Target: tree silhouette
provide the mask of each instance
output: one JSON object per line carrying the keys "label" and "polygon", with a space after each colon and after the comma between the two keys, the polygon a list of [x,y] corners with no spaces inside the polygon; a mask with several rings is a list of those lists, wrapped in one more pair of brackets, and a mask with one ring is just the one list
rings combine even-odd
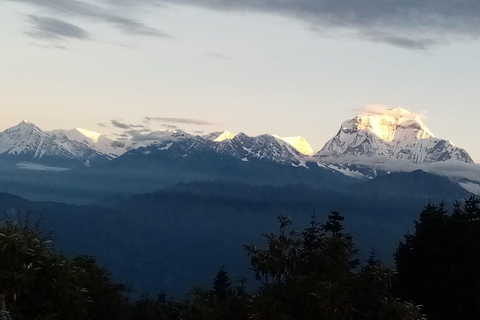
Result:
{"label": "tree silhouette", "polygon": [[447,319],[477,319],[480,312],[480,272],[478,266],[480,262],[480,219],[479,200],[472,196],[464,201],[463,209],[457,202],[451,215],[447,213],[443,204],[438,206],[428,203],[420,214],[420,219],[415,222],[415,233],[406,235],[404,240],[400,243],[395,254],[396,267],[398,271],[398,278],[395,284],[395,289],[400,296],[422,302],[430,319],[436,320]]}
{"label": "tree silhouette", "polygon": [[214,280],[213,289],[213,293],[216,299],[223,300],[225,300],[231,293],[231,281],[227,271],[226,270],[225,266],[222,266],[218,272]]}
{"label": "tree silhouette", "polygon": [[391,294],[391,285],[394,271],[381,265],[373,251],[366,267],[357,272],[358,260],[354,257],[357,251],[351,236],[345,232],[342,223],[344,217],[338,212],[333,211],[328,217],[324,225],[318,223],[313,213],[310,225],[301,232],[290,231],[287,227],[291,227],[292,223],[288,218],[282,217],[277,218],[280,225],[278,234],[266,234],[267,248],[262,250],[252,246],[246,246],[255,275],[262,283],[260,290],[252,298],[250,313],[254,319],[297,319],[301,320],[320,319],[345,320],[349,319],[395,319],[402,320],[423,318],[417,305],[395,299]]}
{"label": "tree silhouette", "polygon": [[33,228],[19,220],[9,221],[3,220],[0,224],[0,290],[5,298],[5,307],[10,310],[14,319],[35,319],[39,317],[51,319],[107,319],[116,315],[123,315],[126,311],[126,301],[122,294],[125,288],[111,283],[105,270],[99,268],[93,258],[85,257],[69,259],[54,249],[49,235],[44,233],[37,228]]}

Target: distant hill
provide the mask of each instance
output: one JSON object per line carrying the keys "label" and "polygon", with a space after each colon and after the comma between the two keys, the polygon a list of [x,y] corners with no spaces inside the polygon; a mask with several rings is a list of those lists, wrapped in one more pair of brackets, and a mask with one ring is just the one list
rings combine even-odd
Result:
{"label": "distant hill", "polygon": [[300,184],[279,186],[255,185],[223,180],[180,184],[151,193],[136,195],[124,200],[120,197],[107,199],[104,204],[110,208],[97,205],[76,206],[50,202],[33,202],[4,193],[0,195],[0,210],[14,218],[18,210],[23,217],[29,211],[29,218],[32,222],[41,217],[43,226],[48,230],[52,230],[60,248],[70,254],[87,254],[97,256],[101,264],[112,270],[117,280],[131,282],[139,292],[146,290],[155,293],[162,291],[178,296],[195,284],[209,284],[219,266],[225,263],[233,276],[252,276],[248,268],[248,263],[242,244],[264,244],[261,234],[276,230],[275,217],[280,214],[290,216],[297,228],[305,227],[314,209],[321,222],[330,210],[338,210],[346,216],[345,224],[354,237],[361,250],[359,255],[364,258],[373,245],[385,262],[391,262],[391,254],[407,229],[412,229],[412,223],[428,200],[439,202],[444,198],[449,203],[456,199],[467,197],[469,193],[450,180],[422,172],[394,174],[353,185],[342,191],[317,188],[306,184]]}

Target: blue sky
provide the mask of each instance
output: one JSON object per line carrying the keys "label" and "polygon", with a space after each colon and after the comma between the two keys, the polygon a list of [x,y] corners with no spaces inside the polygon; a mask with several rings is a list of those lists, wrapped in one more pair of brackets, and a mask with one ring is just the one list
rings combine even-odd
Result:
{"label": "blue sky", "polygon": [[104,0],[0,0],[1,77],[0,82],[0,129],[4,129],[26,118],[45,129],[82,127],[105,133],[119,132],[111,120],[130,125],[141,125],[147,117],[163,118],[150,124],[153,130],[173,126],[194,132],[207,132],[226,129],[232,132],[245,132],[250,135],[273,133],[282,136],[303,135],[317,151],[339,128],[342,122],[371,104],[402,107],[425,115],[424,121],[436,136],[447,139],[468,150],[476,161],[480,160],[480,148],[477,141],[480,134],[480,96],[479,91],[480,57],[480,8],[475,1],[403,1],[399,2],[342,0],[336,1],[314,0],[283,1],[277,0],[216,1]]}

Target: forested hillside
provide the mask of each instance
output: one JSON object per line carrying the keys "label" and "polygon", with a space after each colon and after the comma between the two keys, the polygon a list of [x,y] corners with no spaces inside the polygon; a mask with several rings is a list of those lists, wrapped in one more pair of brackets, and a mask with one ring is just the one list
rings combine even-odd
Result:
{"label": "forested hillside", "polygon": [[[344,215],[334,210],[322,222],[313,214],[307,227],[296,229],[290,217],[277,216],[277,231],[265,233],[259,245],[247,244],[243,246],[243,255],[253,272],[246,277],[234,278],[225,265],[218,265],[209,285],[189,288],[183,297],[174,300],[161,293],[156,299],[146,294],[132,300],[127,286],[112,282],[109,272],[98,266],[95,258],[86,256],[68,257],[58,251],[52,242],[50,234],[42,231],[37,223],[14,216],[2,221],[0,228],[0,308],[4,318],[23,319],[263,319],[411,319],[476,319],[479,311],[480,274],[475,266],[480,262],[480,201],[472,196],[462,204],[457,202],[450,214],[445,203],[436,205],[429,202],[421,212],[413,233],[407,233],[395,252],[395,269],[387,267],[379,260],[374,249],[370,250],[368,260],[360,259],[354,237],[344,228]],[[248,282],[256,284],[254,290],[247,289]]]}

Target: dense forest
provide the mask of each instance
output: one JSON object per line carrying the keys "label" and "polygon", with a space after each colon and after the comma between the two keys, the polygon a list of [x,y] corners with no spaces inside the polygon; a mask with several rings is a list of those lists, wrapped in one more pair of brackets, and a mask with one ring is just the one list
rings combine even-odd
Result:
{"label": "dense forest", "polygon": [[[249,279],[231,276],[226,267],[220,265],[210,287],[194,287],[181,299],[172,299],[164,294],[152,298],[146,293],[135,299],[128,286],[113,282],[108,271],[98,265],[94,257],[81,256],[69,257],[55,249],[51,234],[44,232],[38,224],[20,218],[3,220],[0,227],[0,319],[70,319],[74,320],[95,319],[294,319],[300,320],[321,319],[389,319],[393,320],[428,319],[477,319],[480,306],[480,200],[472,196],[462,203],[456,202],[452,212],[448,212],[446,203],[427,204],[416,221],[413,233],[407,233],[394,252],[395,269],[381,263],[372,247],[368,261],[359,261],[357,257],[358,250],[353,238],[344,227],[344,218],[340,212],[332,211],[325,221],[319,221],[313,213],[309,226],[297,231],[289,217],[279,216],[277,232],[264,234],[264,246],[244,245],[245,259],[249,260],[253,276]],[[247,290],[247,282],[256,284],[254,290]]]}

